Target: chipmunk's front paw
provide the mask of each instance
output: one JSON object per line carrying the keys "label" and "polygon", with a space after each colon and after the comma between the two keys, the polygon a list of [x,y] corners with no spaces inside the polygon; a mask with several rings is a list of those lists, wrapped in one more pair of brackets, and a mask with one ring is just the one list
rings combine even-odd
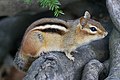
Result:
{"label": "chipmunk's front paw", "polygon": [[74,59],[73,55],[69,54],[66,53],[66,55],[68,58],[69,59],[73,61],[74,61]]}

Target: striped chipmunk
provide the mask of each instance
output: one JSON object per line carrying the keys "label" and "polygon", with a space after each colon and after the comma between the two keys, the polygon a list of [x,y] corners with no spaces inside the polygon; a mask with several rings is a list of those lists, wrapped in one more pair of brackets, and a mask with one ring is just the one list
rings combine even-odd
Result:
{"label": "striped chipmunk", "polygon": [[103,27],[100,23],[90,18],[90,14],[87,10],[84,15],[80,18],[76,20],[72,20],[66,21],[60,19],[54,18],[44,18],[36,21],[29,26],[25,33],[22,41],[21,46],[19,50],[16,55],[14,62],[17,67],[21,70],[26,71],[34,60],[35,58],[39,57],[42,52],[46,53],[50,51],[59,51],[64,52],[68,59],[74,61],[74,57],[71,54],[71,52],[75,50],[77,47],[90,43],[90,42],[104,38],[108,33]]}

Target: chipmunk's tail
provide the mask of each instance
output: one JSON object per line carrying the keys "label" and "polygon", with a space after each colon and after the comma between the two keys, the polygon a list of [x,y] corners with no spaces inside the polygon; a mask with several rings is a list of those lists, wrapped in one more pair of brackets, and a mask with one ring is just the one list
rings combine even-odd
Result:
{"label": "chipmunk's tail", "polygon": [[[33,58],[27,57],[29,56],[24,56],[24,57],[23,59],[23,55],[19,53],[19,50],[16,54],[15,58],[13,62],[15,67],[19,70],[25,72],[26,72],[31,64],[35,59]],[[25,57],[26,57],[26,58],[25,59]],[[29,62],[28,63],[28,61],[29,61]]]}

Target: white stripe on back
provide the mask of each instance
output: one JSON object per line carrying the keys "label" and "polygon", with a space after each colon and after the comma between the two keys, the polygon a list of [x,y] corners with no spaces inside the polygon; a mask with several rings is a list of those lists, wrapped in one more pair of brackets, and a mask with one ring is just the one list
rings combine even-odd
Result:
{"label": "white stripe on back", "polygon": [[50,25],[46,24],[48,25],[40,26],[36,27],[31,30],[40,29],[42,30],[51,28],[52,29],[56,29],[61,30],[67,32],[68,30],[66,28],[59,25]]}

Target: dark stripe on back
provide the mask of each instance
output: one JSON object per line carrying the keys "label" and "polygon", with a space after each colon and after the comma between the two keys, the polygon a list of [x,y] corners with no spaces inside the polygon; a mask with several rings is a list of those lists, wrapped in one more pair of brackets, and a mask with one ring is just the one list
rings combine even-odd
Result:
{"label": "dark stripe on back", "polygon": [[61,35],[64,35],[66,33],[64,31],[52,28],[49,28],[45,29],[36,29],[43,32],[54,33]]}
{"label": "dark stripe on back", "polygon": [[42,23],[35,26],[39,26],[50,25],[58,25],[67,29],[69,28],[65,25],[60,23],[50,22],[45,22],[47,23]]}

